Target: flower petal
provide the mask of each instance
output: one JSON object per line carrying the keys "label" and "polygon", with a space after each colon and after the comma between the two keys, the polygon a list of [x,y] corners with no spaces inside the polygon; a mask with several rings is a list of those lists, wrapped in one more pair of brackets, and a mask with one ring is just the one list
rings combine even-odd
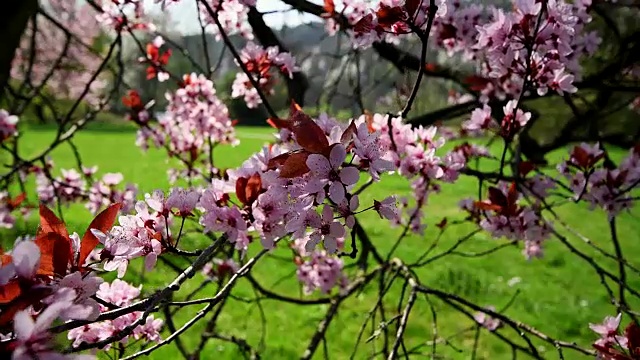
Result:
{"label": "flower petal", "polygon": [[40,254],[41,256],[40,248],[33,241],[21,241],[13,250],[12,257],[16,273],[21,277],[28,279],[33,277],[37,271],[40,260]]}
{"label": "flower petal", "polygon": [[343,168],[340,172],[340,178],[342,183],[348,186],[348,185],[352,185],[358,182],[359,178],[359,172],[357,168],[351,166]]}
{"label": "flower petal", "polygon": [[329,161],[322,155],[316,154],[312,154],[308,156],[306,163],[307,167],[317,176],[325,178],[327,177],[331,169]]}
{"label": "flower petal", "polygon": [[330,157],[329,161],[331,166],[333,169],[337,169],[344,161],[346,157],[346,151],[345,147],[341,144],[338,144],[333,147],[330,153]]}

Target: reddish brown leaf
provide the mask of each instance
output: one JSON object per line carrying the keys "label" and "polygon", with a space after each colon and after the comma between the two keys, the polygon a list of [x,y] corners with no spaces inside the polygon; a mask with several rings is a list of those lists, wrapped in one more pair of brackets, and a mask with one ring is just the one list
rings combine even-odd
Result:
{"label": "reddish brown leaf", "polygon": [[92,228],[106,233],[112,227],[121,208],[121,203],[115,203],[108,207],[96,216],[90,224],[81,241],[78,261],[77,265],[82,266],[89,255],[95,248],[98,245],[99,241],[91,231]]}
{"label": "reddish brown leaf", "polygon": [[0,304],[6,304],[12,301],[20,295],[22,291],[18,282],[14,280],[0,287]]}
{"label": "reddish brown leaf", "polygon": [[6,327],[11,324],[16,313],[27,308],[32,303],[23,297],[12,303],[10,305],[3,309],[2,313],[0,313],[0,328]]}
{"label": "reddish brown leaf", "polygon": [[238,198],[241,203],[245,204],[249,201],[247,201],[246,191],[245,193],[247,182],[248,184],[248,179],[244,177],[241,177],[237,179],[236,184],[236,194]]}
{"label": "reddish brown leaf", "polygon": [[291,154],[292,153],[285,153],[270,159],[267,166],[269,170],[273,170],[278,168],[282,166]]}
{"label": "reddish brown leaf", "polygon": [[303,111],[301,106],[294,100],[292,100],[290,106],[290,117],[293,117],[296,113],[301,112]]}
{"label": "reddish brown leaf", "polygon": [[518,164],[518,170],[519,174],[523,177],[530,173],[531,171],[535,169],[536,165],[533,162],[529,161],[523,161]]}
{"label": "reddish brown leaf", "polygon": [[436,226],[441,229],[441,230],[445,228],[448,222],[448,220],[445,216]]}
{"label": "reddish brown leaf", "polygon": [[369,133],[371,133],[375,132],[375,129],[373,127],[373,116],[369,111],[365,110],[364,112],[365,118],[365,122],[366,122]]}
{"label": "reddish brown leaf", "polygon": [[323,130],[313,121],[311,117],[299,110],[292,115],[292,120],[291,129],[299,145],[304,149],[312,153],[321,153],[329,147],[329,142]]}
{"label": "reddish brown leaf", "polygon": [[475,91],[479,91],[483,90],[490,81],[488,79],[478,76],[473,75],[475,76],[470,76],[466,78],[465,78],[463,82],[468,85],[469,85],[470,89],[471,90]]}
{"label": "reddish brown leaf", "polygon": [[34,242],[40,249],[41,254],[39,268],[37,272],[38,275],[52,276],[55,275],[64,276],[67,271],[67,267],[71,259],[72,250],[69,238],[61,236],[60,234],[53,232],[39,234]]}
{"label": "reddish brown leaf", "polygon": [[355,122],[356,121],[352,120],[348,127],[345,130],[341,136],[341,143],[343,143],[350,142],[353,137],[356,133],[357,131],[357,127],[355,126]]}
{"label": "reddish brown leaf", "polygon": [[356,34],[361,33],[366,33],[370,31],[374,28],[373,23],[373,14],[369,13],[354,24],[353,29]]}
{"label": "reddish brown leaf", "polygon": [[424,68],[427,72],[432,73],[436,72],[437,66],[436,68],[436,64],[430,63],[426,63],[425,65],[424,63]]}
{"label": "reddish brown leaf", "polygon": [[428,1],[426,0],[407,0],[405,4],[405,8],[408,15],[413,19],[418,9],[422,2],[423,1]]}
{"label": "reddish brown leaf", "polygon": [[508,202],[507,203],[507,198],[501,190],[497,188],[493,187],[489,187],[488,191],[489,195],[489,200],[491,204],[498,205],[502,207],[506,207]]}
{"label": "reddish brown leaf", "polygon": [[295,153],[288,157],[281,168],[280,177],[285,178],[293,178],[302,176],[311,170],[306,166],[306,161],[310,153],[306,152],[298,152],[300,153]]}
{"label": "reddish brown leaf", "polygon": [[632,356],[631,359],[637,359],[640,355],[640,328],[636,322],[632,321],[625,329],[625,334],[627,338],[628,342],[628,348]]}
{"label": "reddish brown leaf", "polygon": [[2,252],[0,256],[0,265],[4,266],[12,261],[12,259],[11,255],[5,254],[0,248],[0,252]]}
{"label": "reddish brown leaf", "polygon": [[257,198],[262,191],[262,186],[261,177],[258,173],[254,173],[249,179],[246,186],[246,196],[249,204],[253,203]]}
{"label": "reddish brown leaf", "polygon": [[498,212],[502,210],[502,206],[482,201],[477,201],[475,202],[474,203],[474,208],[481,210],[490,211],[494,211]]}
{"label": "reddish brown leaf", "polygon": [[51,294],[51,288],[39,287],[41,288],[32,288],[27,292],[22,292],[22,294],[16,298],[5,307],[4,306],[0,315],[0,328],[3,328],[12,322],[15,314],[31,305],[38,303],[45,297]]}
{"label": "reddish brown leaf", "polygon": [[262,191],[262,184],[260,175],[257,172],[248,178],[240,177],[236,182],[236,193],[240,201],[245,205],[251,205],[258,197]]}
{"label": "reddish brown leaf", "polygon": [[51,232],[56,233],[64,237],[68,237],[69,236],[66,228],[64,222],[59,219],[51,210],[44,205],[40,203],[40,225],[37,234],[45,234]]}
{"label": "reddish brown leaf", "polygon": [[586,168],[589,166],[589,156],[588,152],[581,147],[577,146],[573,148],[572,157],[577,165],[581,167]]}
{"label": "reddish brown leaf", "polygon": [[26,192],[25,194],[24,192],[20,194],[13,199],[10,199],[7,204],[10,210],[14,210],[15,209],[24,201],[26,197]]}
{"label": "reddish brown leaf", "polygon": [[381,3],[377,12],[376,13],[379,25],[387,28],[398,22],[406,20],[406,14],[403,8],[398,6],[392,7],[386,5]]}
{"label": "reddish brown leaf", "polygon": [[519,193],[515,182],[512,182],[508,191],[507,198],[507,208],[508,214],[512,215],[516,213],[517,209],[517,204],[516,204],[518,199]]}

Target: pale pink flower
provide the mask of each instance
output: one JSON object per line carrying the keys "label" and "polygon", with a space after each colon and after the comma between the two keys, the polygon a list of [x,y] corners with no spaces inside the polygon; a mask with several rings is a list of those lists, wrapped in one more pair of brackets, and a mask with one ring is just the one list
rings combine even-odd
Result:
{"label": "pale pink flower", "polygon": [[341,202],[345,197],[345,187],[353,185],[359,180],[359,172],[357,168],[350,166],[346,166],[341,169],[340,168],[346,157],[346,150],[343,145],[337,144],[332,148],[328,160],[325,156],[318,154],[310,154],[307,160],[307,165],[314,175],[320,179],[329,183],[329,198],[337,203]]}

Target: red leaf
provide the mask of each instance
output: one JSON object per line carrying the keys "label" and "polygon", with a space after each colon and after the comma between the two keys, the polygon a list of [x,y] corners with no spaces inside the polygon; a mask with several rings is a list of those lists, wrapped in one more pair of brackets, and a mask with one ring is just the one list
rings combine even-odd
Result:
{"label": "red leaf", "polygon": [[470,76],[464,79],[464,83],[468,85],[469,85],[470,89],[474,91],[479,91],[483,90],[490,81],[488,79],[478,76],[473,75],[475,76]]}
{"label": "red leaf", "polygon": [[426,0],[407,0],[405,4],[405,8],[409,17],[413,18],[422,2],[423,1],[428,1]]}
{"label": "red leaf", "polygon": [[55,275],[62,276],[66,275],[67,271],[67,267],[70,261],[72,251],[70,241],[68,237],[64,237],[57,233],[53,232],[50,232],[39,235],[34,242],[40,249],[41,254],[39,268],[37,272],[38,275],[51,276]]}
{"label": "red leaf", "polygon": [[345,130],[341,136],[341,143],[350,142],[353,137],[355,133],[356,135],[357,130],[354,119],[352,120],[350,124]]}
{"label": "red leaf", "polygon": [[285,161],[281,168],[280,177],[285,178],[293,178],[302,176],[311,170],[306,166],[306,161],[310,153],[306,152],[292,153]]}
{"label": "red leaf", "polygon": [[585,168],[589,167],[589,153],[580,146],[577,146],[573,148],[572,156],[578,166]]}
{"label": "red leaf", "polygon": [[12,301],[20,295],[22,291],[18,282],[14,280],[0,287],[0,304],[6,304]]}
{"label": "red leaf", "polygon": [[330,146],[324,131],[313,121],[311,117],[299,110],[297,110],[292,116],[292,120],[291,129],[299,145],[304,149],[312,153],[322,153]]}
{"label": "red leaf", "polygon": [[430,63],[426,63],[425,65],[424,63],[424,68],[427,72],[432,73],[436,72],[436,64]]}
{"label": "red leaf", "polygon": [[40,206],[40,225],[38,230],[37,235],[41,234],[45,234],[51,232],[56,233],[66,238],[69,236],[65,225],[63,221],[62,221],[48,208],[42,204]]}
{"label": "red leaf", "polygon": [[448,220],[445,216],[436,226],[441,229],[441,230],[445,228],[448,222]]}
{"label": "red leaf", "polygon": [[506,207],[508,203],[507,198],[501,190],[497,188],[493,187],[489,187],[488,191],[489,195],[489,200],[491,204],[498,205],[502,207]]}
{"label": "red leaf", "polygon": [[369,133],[371,133],[375,132],[375,129],[373,127],[373,116],[369,111],[365,110],[364,112],[365,118],[365,122],[366,122]]}
{"label": "red leaf", "polygon": [[236,184],[236,194],[240,202],[244,204],[247,204],[246,188],[247,182],[248,184],[248,179],[244,177],[241,177],[237,179]]}
{"label": "red leaf", "polygon": [[266,122],[271,126],[274,128],[279,129],[284,129],[282,128],[289,129],[291,125],[291,123],[290,122],[282,119],[276,118],[268,118]]}
{"label": "red leaf", "polygon": [[79,256],[77,264],[79,267],[83,265],[86,259],[99,243],[98,239],[92,234],[91,229],[95,229],[105,233],[112,227],[121,208],[121,203],[115,203],[108,207],[96,216],[89,226],[82,238],[79,252]]}
{"label": "red leaf", "polygon": [[517,211],[517,205],[516,203],[518,199],[519,193],[517,189],[516,184],[515,182],[512,182],[507,195],[507,208],[508,214],[512,215],[516,213]]}
{"label": "red leaf", "polygon": [[236,182],[236,193],[239,199],[243,204],[248,206],[252,204],[258,197],[262,191],[262,184],[260,175],[257,172],[248,178],[240,177]]}
{"label": "red leaf", "polygon": [[525,176],[532,171],[536,167],[534,163],[530,161],[523,161],[518,164],[518,169],[520,176],[524,177]]}
{"label": "red leaf", "polygon": [[636,322],[632,321],[625,329],[625,334],[627,338],[628,342],[628,348],[631,354],[633,359],[637,359],[640,354],[640,328]]}
{"label": "red leaf", "polygon": [[0,328],[5,327],[12,323],[14,317],[17,312],[25,309],[32,304],[27,298],[21,297],[16,301],[10,304],[6,308],[5,307],[0,315]]}
{"label": "red leaf", "polygon": [[246,186],[246,194],[249,204],[253,203],[258,197],[262,190],[262,184],[261,177],[258,173],[254,173],[249,179]]}
{"label": "red leaf", "polygon": [[356,34],[362,33],[366,33],[373,29],[373,14],[369,13],[354,24],[353,29]]}
{"label": "red leaf", "polygon": [[39,303],[42,299],[51,294],[51,289],[43,287],[37,288],[33,287],[27,292],[23,292],[6,306],[2,310],[0,314],[0,328],[3,328],[12,322],[14,317],[17,312],[23,310],[29,306]]}
{"label": "red leaf", "polygon": [[405,10],[401,7],[397,6],[395,7],[391,7],[381,3],[377,12],[376,13],[379,25],[385,27],[390,27],[394,24],[398,22],[406,20],[406,15]]}
{"label": "red leaf", "polygon": [[333,0],[324,0],[324,5],[323,7],[326,14],[330,15],[335,13],[335,4]]}
{"label": "red leaf", "polygon": [[292,153],[286,153],[279,155],[269,160],[268,165],[268,169],[271,170],[277,169],[283,165],[291,154]]}

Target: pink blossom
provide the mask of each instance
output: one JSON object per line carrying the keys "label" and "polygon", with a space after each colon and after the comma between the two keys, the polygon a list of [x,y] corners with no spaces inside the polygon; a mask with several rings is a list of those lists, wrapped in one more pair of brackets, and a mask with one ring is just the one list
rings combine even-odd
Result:
{"label": "pink blossom", "polygon": [[360,175],[356,167],[348,166],[339,169],[346,158],[346,151],[344,145],[338,144],[333,146],[328,159],[324,156],[319,154],[310,154],[307,160],[307,165],[315,175],[322,181],[330,184],[329,189],[329,197],[337,203],[341,202],[345,197],[345,187],[353,185],[358,181]]}
{"label": "pink blossom", "polygon": [[18,134],[16,126],[18,122],[19,118],[14,115],[10,115],[5,109],[0,109],[0,142],[7,138],[15,136]]}
{"label": "pink blossom", "polygon": [[15,276],[25,279],[32,279],[35,275],[40,263],[40,248],[32,241],[28,240],[18,241],[11,253],[11,262],[3,265],[0,269],[0,285],[3,285],[7,283]]}
{"label": "pink blossom", "polygon": [[80,272],[73,272],[62,279],[54,285],[55,293],[43,301],[49,304],[65,299],[70,305],[61,311],[60,318],[64,320],[95,320],[98,316],[100,312],[100,306],[91,296],[95,295],[104,280],[92,273],[83,276]]}
{"label": "pink blossom", "polygon": [[[487,314],[483,312],[478,312],[474,314],[474,318],[478,324],[484,327],[490,331],[494,331],[498,329],[502,324],[500,320],[492,317]],[[491,311],[495,311],[495,307],[489,305],[486,309]]]}
{"label": "pink blossom", "polygon": [[167,208],[178,208],[178,214],[183,217],[190,215],[195,208],[199,200],[200,195],[197,191],[191,190],[187,190],[180,188],[175,188],[171,193],[167,199],[166,204]]}
{"label": "pink blossom", "polygon": [[28,309],[17,312],[14,318],[14,322],[15,348],[12,356],[12,360],[28,360],[36,358],[44,360],[73,359],[83,360],[94,359],[96,356],[82,355],[64,355],[59,353],[52,348],[54,337],[47,330],[69,303],[63,302],[57,302],[48,306],[39,314],[35,320],[32,317],[31,313]]}
{"label": "pink blossom", "polygon": [[311,252],[321,240],[323,241],[324,247],[328,253],[335,253],[338,249],[338,239],[343,238],[345,234],[345,229],[343,225],[338,222],[333,220],[333,211],[329,205],[324,205],[322,212],[320,227],[315,229],[310,235],[310,239],[305,247],[306,251]]}
{"label": "pink blossom", "polygon": [[303,289],[306,294],[310,294],[317,289],[326,294],[330,292],[336,286],[343,290],[349,282],[343,272],[343,264],[342,260],[333,257],[329,257],[325,251],[315,251],[310,254],[310,258],[298,266],[297,274],[298,278],[303,284]]}

